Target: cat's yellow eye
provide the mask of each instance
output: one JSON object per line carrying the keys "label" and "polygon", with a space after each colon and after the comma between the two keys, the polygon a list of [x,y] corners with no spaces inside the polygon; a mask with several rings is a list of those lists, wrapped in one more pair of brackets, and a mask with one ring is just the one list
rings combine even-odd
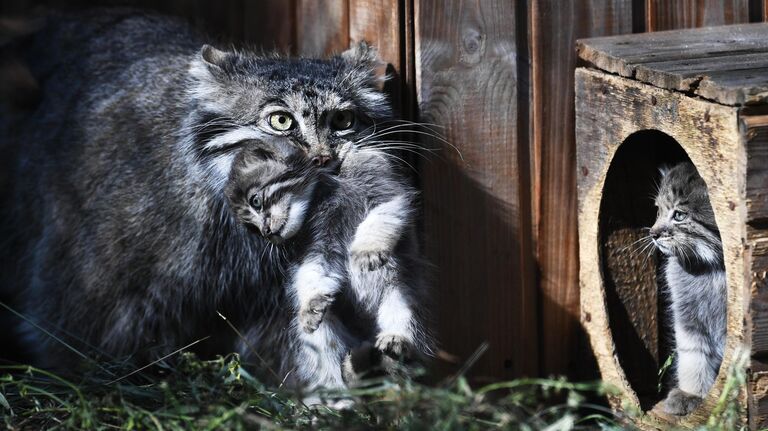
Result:
{"label": "cat's yellow eye", "polygon": [[332,114],[330,125],[334,130],[341,131],[351,129],[354,125],[355,117],[354,112],[349,110],[344,110],[340,111],[337,111]]}
{"label": "cat's yellow eye", "polygon": [[294,124],[294,120],[292,116],[285,112],[276,112],[269,115],[268,120],[270,127],[277,131],[282,132],[288,131],[292,128]]}

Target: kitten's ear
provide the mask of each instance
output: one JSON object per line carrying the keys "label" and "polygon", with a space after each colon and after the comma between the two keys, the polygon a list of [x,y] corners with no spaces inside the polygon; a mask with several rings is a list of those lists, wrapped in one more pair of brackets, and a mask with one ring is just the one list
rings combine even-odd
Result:
{"label": "kitten's ear", "polygon": [[671,167],[669,165],[665,164],[664,165],[660,165],[658,168],[658,170],[662,178],[666,177],[669,172],[671,169]]}
{"label": "kitten's ear", "polygon": [[259,160],[259,161],[276,159],[277,157],[271,145],[263,141],[259,140],[255,140],[250,142],[243,148],[242,153],[247,157],[252,159],[250,160]]}

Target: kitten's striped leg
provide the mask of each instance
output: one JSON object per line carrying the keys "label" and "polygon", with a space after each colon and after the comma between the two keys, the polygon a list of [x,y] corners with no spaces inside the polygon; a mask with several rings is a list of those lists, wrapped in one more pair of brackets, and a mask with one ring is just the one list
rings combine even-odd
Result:
{"label": "kitten's striped leg", "polygon": [[410,215],[410,200],[405,196],[398,196],[393,199],[377,206],[371,210],[357,228],[354,238],[350,247],[350,258],[354,266],[360,270],[376,270],[387,262],[401,237],[404,226],[409,223]]}
{"label": "kitten's striped leg", "polygon": [[328,262],[320,256],[316,255],[305,259],[296,272],[293,281],[293,291],[296,296],[299,311],[298,316],[301,328],[306,332],[310,333],[316,330],[322,322],[327,309],[332,303],[336,294],[340,288],[342,275],[334,272]]}
{"label": "kitten's striped leg", "polygon": [[686,415],[699,405],[713,384],[716,376],[709,364],[710,357],[709,346],[705,335],[687,329],[684,324],[675,323],[676,353],[676,369],[678,388],[671,391],[665,401],[665,409],[668,413],[678,415]]}
{"label": "kitten's striped leg", "polygon": [[377,321],[379,328],[379,333],[377,337],[376,347],[383,352],[394,357],[407,357],[411,352],[415,338],[413,332],[414,324],[413,320],[414,316],[412,311],[410,302],[403,296],[400,290],[396,289],[390,289],[385,293],[377,314]]}

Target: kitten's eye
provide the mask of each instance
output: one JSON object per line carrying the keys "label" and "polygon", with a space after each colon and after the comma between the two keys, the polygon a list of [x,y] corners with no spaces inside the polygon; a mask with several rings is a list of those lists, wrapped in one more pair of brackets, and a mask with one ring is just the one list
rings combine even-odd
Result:
{"label": "kitten's eye", "polygon": [[257,211],[261,210],[262,206],[262,202],[257,193],[250,198],[249,203],[253,209],[257,210]]}
{"label": "kitten's eye", "polygon": [[284,132],[290,130],[292,127],[293,129],[294,121],[293,117],[289,114],[285,112],[277,112],[270,114],[268,120],[270,127],[277,131]]}
{"label": "kitten's eye", "polygon": [[673,220],[679,222],[683,221],[687,218],[688,214],[684,212],[679,211],[675,211],[673,214]]}
{"label": "kitten's eye", "polygon": [[354,124],[355,120],[355,116],[353,112],[349,110],[344,110],[340,111],[337,111],[332,115],[331,120],[331,126],[334,130],[338,130],[338,131],[350,129]]}

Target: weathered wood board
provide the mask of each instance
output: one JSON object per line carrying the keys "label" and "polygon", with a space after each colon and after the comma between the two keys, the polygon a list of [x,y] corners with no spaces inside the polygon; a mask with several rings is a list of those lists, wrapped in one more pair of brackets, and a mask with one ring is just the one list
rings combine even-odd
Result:
{"label": "weathered wood board", "polygon": [[768,24],[758,23],[729,26],[710,27],[705,29],[683,30],[649,33],[627,36],[614,36],[578,41],[577,48],[581,58],[600,69],[661,87],[683,91],[727,105],[768,103]]}

